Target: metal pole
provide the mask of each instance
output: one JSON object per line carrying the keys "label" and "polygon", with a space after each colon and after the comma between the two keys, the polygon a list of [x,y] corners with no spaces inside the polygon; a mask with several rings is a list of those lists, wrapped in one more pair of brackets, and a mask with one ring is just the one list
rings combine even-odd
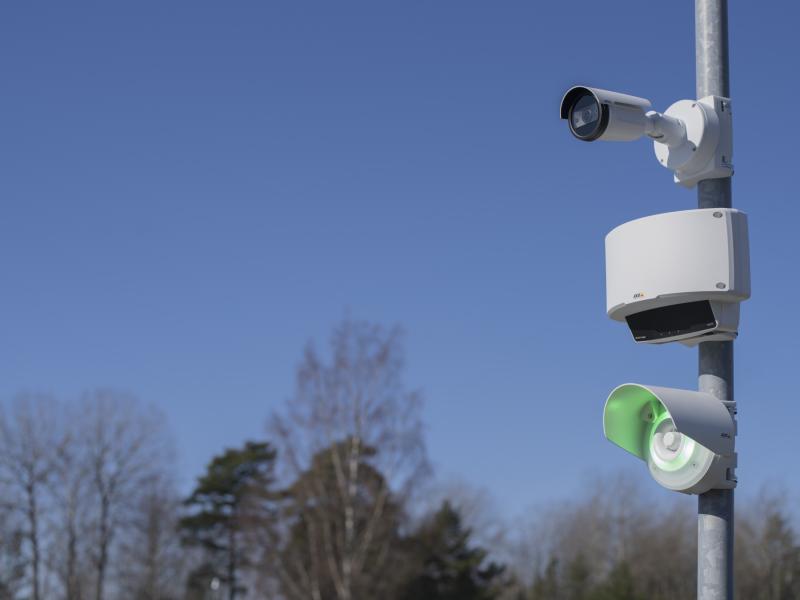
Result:
{"label": "metal pole", "polygon": [[[713,490],[698,496],[698,600],[733,600],[734,490]],[[712,95],[730,97],[729,77],[727,0],[695,0],[696,50],[696,98]],[[704,342],[699,344],[699,390],[709,393],[724,401],[734,401],[733,342]],[[698,208],[732,207],[731,178],[700,181],[698,185]]]}
{"label": "metal pole", "polygon": [[[734,490],[715,489],[700,495],[698,502],[698,600],[732,600],[734,596],[733,588],[734,518]],[[733,342],[704,342],[699,345],[699,389],[723,400],[733,400]]]}

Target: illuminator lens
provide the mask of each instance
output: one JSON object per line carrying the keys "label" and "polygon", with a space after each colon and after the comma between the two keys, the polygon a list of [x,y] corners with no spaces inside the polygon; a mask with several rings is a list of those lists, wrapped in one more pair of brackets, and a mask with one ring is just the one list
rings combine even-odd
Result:
{"label": "illuminator lens", "polygon": [[709,469],[714,457],[712,452],[689,437],[677,431],[672,419],[663,407],[657,406],[652,409],[656,416],[646,434],[645,445],[647,462],[652,476],[662,485],[671,489],[687,489],[699,481]]}

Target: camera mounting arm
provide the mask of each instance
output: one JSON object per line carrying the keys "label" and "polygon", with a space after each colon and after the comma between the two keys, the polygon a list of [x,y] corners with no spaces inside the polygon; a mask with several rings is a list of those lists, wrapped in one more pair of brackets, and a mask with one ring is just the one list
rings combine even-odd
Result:
{"label": "camera mounting arm", "polygon": [[669,147],[675,147],[686,142],[686,128],[683,122],[676,118],[665,115],[656,111],[650,111],[645,114],[646,119],[645,124],[645,134],[658,143],[664,144]]}

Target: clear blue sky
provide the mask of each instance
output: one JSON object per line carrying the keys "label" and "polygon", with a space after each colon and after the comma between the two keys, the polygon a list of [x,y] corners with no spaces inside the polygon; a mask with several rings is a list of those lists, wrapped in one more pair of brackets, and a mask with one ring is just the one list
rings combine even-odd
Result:
{"label": "clear blue sky", "polygon": [[[649,143],[585,144],[572,139],[556,113],[561,94],[570,84],[583,83],[646,96],[660,109],[694,94],[693,1],[676,2],[440,2],[7,2],[0,9],[0,285],[0,396],[35,388],[68,397],[99,385],[127,390],[163,408],[177,437],[185,483],[195,476],[215,451],[262,434],[265,417],[291,394],[295,367],[306,339],[323,340],[343,315],[403,325],[407,329],[408,384],[425,390],[430,455],[442,477],[458,476],[491,489],[508,512],[573,493],[592,472],[641,466],[603,439],[600,416],[607,392],[626,380],[692,389],[696,384],[696,351],[679,346],[637,347],[625,327],[605,318],[602,238],[612,227],[638,216],[695,207],[696,193],[677,187],[655,160]],[[745,304],[736,355],[741,490],[747,495],[769,480],[796,484],[798,397],[798,194],[796,190],[797,4],[731,3],[732,86],[735,120],[734,204],[750,214],[754,298]]]}

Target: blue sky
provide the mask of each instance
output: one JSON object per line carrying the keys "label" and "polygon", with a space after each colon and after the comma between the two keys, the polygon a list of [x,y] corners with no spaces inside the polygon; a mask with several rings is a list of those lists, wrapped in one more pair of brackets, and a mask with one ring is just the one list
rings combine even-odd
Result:
{"label": "blue sky", "polygon": [[[101,385],[127,390],[165,410],[178,441],[181,474],[187,485],[215,451],[263,434],[264,419],[292,393],[295,366],[307,339],[323,340],[344,315],[405,326],[409,385],[425,390],[428,449],[438,473],[487,487],[508,512],[573,494],[590,475],[618,469],[646,469],[602,438],[602,405],[609,390],[626,381],[692,388],[696,385],[696,351],[679,346],[642,347],[604,313],[603,237],[614,226],[639,216],[695,207],[696,193],[678,187],[654,159],[650,143],[586,144],[574,140],[556,114],[562,91],[577,82],[649,97],[657,110],[694,95],[693,2],[442,2],[267,2],[5,3],[0,10],[0,276],[0,396],[35,388],[68,397]],[[755,3],[732,3],[730,16],[735,145],[734,205],[750,214],[753,298],[743,306],[740,338],[736,345],[741,491],[747,496],[766,482],[780,482],[796,493],[796,425],[800,416],[793,376],[798,367],[798,206],[792,112],[777,108],[798,95],[795,3],[782,2],[779,17]]]}

